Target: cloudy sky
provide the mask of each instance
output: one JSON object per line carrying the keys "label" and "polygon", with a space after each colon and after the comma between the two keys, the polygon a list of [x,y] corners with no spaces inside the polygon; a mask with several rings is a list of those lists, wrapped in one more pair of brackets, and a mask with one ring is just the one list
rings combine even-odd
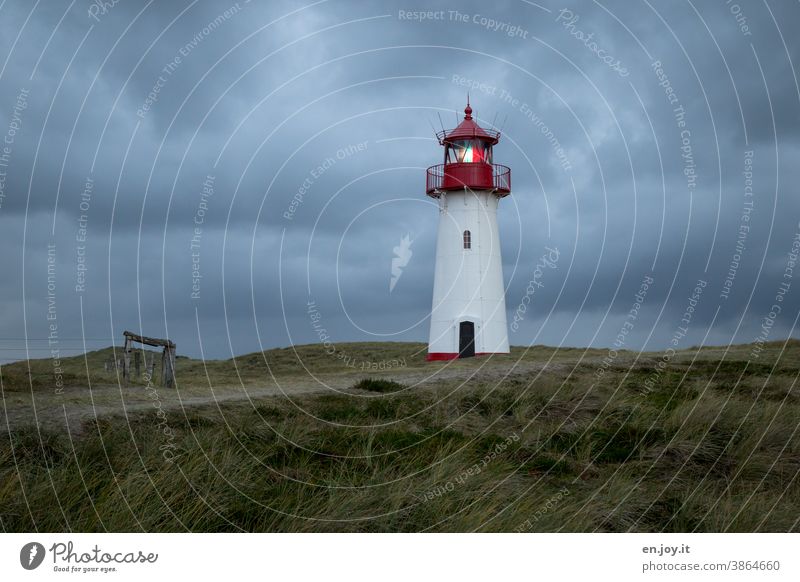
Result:
{"label": "cloudy sky", "polygon": [[[5,0],[0,7],[0,237],[0,361],[49,355],[48,336],[64,354],[119,343],[123,329],[176,340],[179,353],[214,358],[318,340],[307,307],[312,302],[333,341],[425,341],[432,294],[437,208],[425,195],[425,168],[442,160],[434,129],[456,125],[468,95],[479,122],[503,131],[494,159],[512,168],[513,191],[499,209],[508,317],[511,321],[534,276],[540,284],[510,341],[515,345],[612,346],[644,282],[652,279],[624,347],[663,350],[678,333],[678,347],[795,337],[800,293],[790,256],[800,225],[800,100],[797,2],[549,2],[346,2],[202,1],[32,2]],[[408,234],[413,255],[393,290],[389,290],[393,249]],[[535,276],[536,264],[547,249],[558,249],[557,265]]]}

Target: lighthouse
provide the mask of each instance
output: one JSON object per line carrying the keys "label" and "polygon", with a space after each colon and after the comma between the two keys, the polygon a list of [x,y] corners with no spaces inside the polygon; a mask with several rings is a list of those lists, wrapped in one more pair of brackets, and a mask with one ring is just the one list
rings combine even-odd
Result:
{"label": "lighthouse", "polygon": [[437,132],[437,137],[444,150],[444,163],[427,168],[426,194],[438,202],[439,214],[433,299],[427,360],[443,360],[509,352],[500,243],[497,220],[499,200],[511,193],[510,168],[493,163],[492,149],[500,140],[500,132],[481,128],[472,117],[472,110],[468,99],[462,122],[454,130]]}

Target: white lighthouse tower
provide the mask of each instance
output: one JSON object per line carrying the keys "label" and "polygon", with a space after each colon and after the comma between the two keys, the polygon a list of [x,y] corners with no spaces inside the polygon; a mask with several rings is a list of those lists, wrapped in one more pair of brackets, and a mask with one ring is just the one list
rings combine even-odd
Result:
{"label": "white lighthouse tower", "polygon": [[500,243],[497,222],[498,201],[510,193],[510,168],[493,163],[492,148],[499,142],[500,132],[482,129],[472,118],[472,111],[468,100],[463,121],[454,129],[437,133],[437,137],[444,148],[444,163],[427,169],[427,195],[438,200],[439,215],[433,300],[427,360],[442,360],[509,352]]}

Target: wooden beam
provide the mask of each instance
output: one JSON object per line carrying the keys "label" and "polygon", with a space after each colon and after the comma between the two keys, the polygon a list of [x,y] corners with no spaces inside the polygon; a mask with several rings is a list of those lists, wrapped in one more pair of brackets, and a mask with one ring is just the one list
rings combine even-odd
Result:
{"label": "wooden beam", "polygon": [[125,338],[138,343],[152,346],[169,347],[174,349],[177,346],[173,342],[167,339],[150,338],[150,337],[138,335],[128,331],[124,331],[123,334]]}

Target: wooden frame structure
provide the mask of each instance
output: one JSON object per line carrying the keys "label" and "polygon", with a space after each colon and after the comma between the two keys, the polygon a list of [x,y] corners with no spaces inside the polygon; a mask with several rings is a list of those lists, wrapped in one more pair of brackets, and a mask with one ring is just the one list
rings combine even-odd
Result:
{"label": "wooden frame structure", "polygon": [[[175,372],[176,344],[168,339],[161,339],[142,336],[128,331],[124,331],[123,370],[123,379],[126,387],[129,383],[131,372],[131,354],[133,351],[132,343],[137,343],[145,345],[163,348],[162,357],[162,385],[166,387],[173,387],[175,384]],[[139,353],[136,351],[135,356],[136,371],[137,377],[139,372]],[[150,372],[152,375],[152,367]]]}

